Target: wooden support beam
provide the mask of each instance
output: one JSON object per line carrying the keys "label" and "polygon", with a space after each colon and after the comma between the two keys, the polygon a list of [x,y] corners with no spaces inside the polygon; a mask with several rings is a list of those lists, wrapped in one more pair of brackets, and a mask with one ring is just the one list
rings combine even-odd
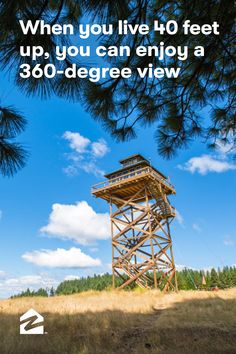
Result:
{"label": "wooden support beam", "polygon": [[[125,181],[113,187],[108,185],[105,192],[109,190],[112,245],[112,277],[113,287],[116,287],[116,276],[120,279],[121,284],[118,288],[122,289],[128,286],[133,282],[143,288],[156,287],[162,287],[165,291],[172,288],[177,289],[177,282],[170,230],[170,224],[173,219],[172,208],[168,199],[167,193],[171,193],[166,184],[159,179],[157,179],[155,174],[147,174],[144,180],[139,176],[135,179]],[[107,193],[104,198],[108,199]],[[130,195],[128,192],[130,188]]]}

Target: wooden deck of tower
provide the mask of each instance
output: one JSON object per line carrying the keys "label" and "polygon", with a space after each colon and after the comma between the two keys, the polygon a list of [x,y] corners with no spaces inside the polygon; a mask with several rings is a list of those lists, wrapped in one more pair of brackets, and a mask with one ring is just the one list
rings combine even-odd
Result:
{"label": "wooden deck of tower", "polygon": [[142,156],[137,154],[120,161],[122,167],[115,171],[106,175],[107,180],[92,187],[92,194],[109,202],[110,206],[111,229],[112,243],[112,255],[113,287],[125,288],[135,282],[139,286],[143,288],[159,287],[165,290],[171,288],[177,290],[177,283],[170,231],[170,224],[175,216],[175,210],[169,202],[168,197],[170,195],[175,194],[175,189],[168,179],[159,171],[150,164],[151,163]]}

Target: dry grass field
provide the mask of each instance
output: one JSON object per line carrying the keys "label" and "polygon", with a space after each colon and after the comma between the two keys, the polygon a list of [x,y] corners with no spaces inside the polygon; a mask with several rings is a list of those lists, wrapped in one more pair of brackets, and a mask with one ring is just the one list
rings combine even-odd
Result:
{"label": "dry grass field", "polygon": [[[136,292],[115,291],[89,292],[71,296],[60,296],[52,298],[22,298],[0,301],[1,324],[0,329],[0,354],[34,354],[38,353],[53,354],[93,354],[134,353],[141,354],[150,353],[181,354],[236,353],[236,288],[227,290],[215,292],[193,291],[165,294],[156,291]],[[45,335],[19,335],[19,316],[32,307],[45,317]]]}

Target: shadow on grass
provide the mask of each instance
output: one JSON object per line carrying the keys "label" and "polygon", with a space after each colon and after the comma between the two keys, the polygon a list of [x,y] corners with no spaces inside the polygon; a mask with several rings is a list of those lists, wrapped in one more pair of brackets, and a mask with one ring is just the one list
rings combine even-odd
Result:
{"label": "shadow on grass", "polygon": [[120,311],[88,312],[75,314],[42,313],[45,318],[45,335],[19,335],[19,315],[1,314],[0,341],[0,354],[34,354],[38,353],[53,354],[97,354],[114,354],[132,353],[143,354],[147,353],[176,354],[206,354],[210,353],[215,354],[236,354],[236,300],[223,300],[217,297],[210,299],[192,300],[176,303],[171,307],[166,309],[154,309],[149,314],[135,313],[127,313]]}

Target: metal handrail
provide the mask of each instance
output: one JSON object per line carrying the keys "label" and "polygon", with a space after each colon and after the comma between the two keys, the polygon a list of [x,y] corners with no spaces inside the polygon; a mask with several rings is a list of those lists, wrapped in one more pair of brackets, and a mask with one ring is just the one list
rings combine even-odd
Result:
{"label": "metal handrail", "polygon": [[147,174],[151,173],[153,176],[159,180],[168,187],[172,188],[174,191],[174,189],[173,185],[169,183],[166,179],[163,178],[156,172],[151,168],[150,167],[146,167],[144,168],[139,169],[132,171],[131,171],[118,177],[113,178],[99,183],[93,186],[92,188],[92,192],[101,189],[108,187],[114,184],[119,183],[122,181],[126,180],[128,178],[134,177],[134,176],[142,174]]}

